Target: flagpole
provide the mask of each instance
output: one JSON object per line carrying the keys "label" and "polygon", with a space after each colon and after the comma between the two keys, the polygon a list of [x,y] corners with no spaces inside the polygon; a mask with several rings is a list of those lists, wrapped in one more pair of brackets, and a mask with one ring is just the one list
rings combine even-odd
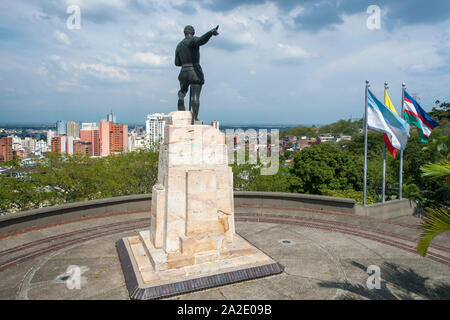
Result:
{"label": "flagpole", "polygon": [[[383,157],[382,168],[382,203],[386,202],[385,201],[385,186],[386,166],[386,144],[384,140],[384,135],[383,138],[383,148],[382,153]],[[384,84],[384,90],[385,88],[384,95],[384,102],[386,105],[386,96],[388,87],[388,83],[386,81]]]}
{"label": "flagpole", "polygon": [[364,82],[366,83],[365,90],[365,106],[364,127],[364,132],[365,136],[364,141],[364,176],[363,197],[363,205],[365,208],[366,204],[367,186],[367,128],[368,118],[367,120],[368,112],[368,95],[369,81],[367,80]]}
{"label": "flagpole", "polygon": [[[400,150],[400,157],[399,176],[399,200],[403,199],[402,198],[402,187],[403,183],[402,181],[403,161],[403,150]],[[403,112],[404,106],[404,97],[405,87],[406,87],[405,83],[402,83],[402,91],[401,110],[401,117],[403,120],[404,116]]]}

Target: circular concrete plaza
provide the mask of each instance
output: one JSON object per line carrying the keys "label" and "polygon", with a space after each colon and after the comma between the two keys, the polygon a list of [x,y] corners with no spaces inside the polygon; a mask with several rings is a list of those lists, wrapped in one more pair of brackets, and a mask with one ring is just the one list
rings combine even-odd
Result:
{"label": "circular concrete plaza", "polygon": [[[417,227],[418,218],[411,216],[389,219],[371,218],[342,213],[273,209],[265,209],[256,212],[236,212],[236,232],[285,267],[284,273],[277,275],[173,297],[169,299],[424,299],[450,299],[450,238],[448,234],[439,235],[433,242],[427,257],[420,257],[415,251],[420,231]],[[130,299],[115,246],[116,241],[124,237],[132,236],[149,227],[149,212],[113,214],[99,217],[81,218],[75,221],[42,226],[0,236],[0,299]],[[369,289],[367,283],[369,266],[379,266],[381,278],[381,289]],[[77,266],[81,276],[79,284],[68,281],[71,266]]]}

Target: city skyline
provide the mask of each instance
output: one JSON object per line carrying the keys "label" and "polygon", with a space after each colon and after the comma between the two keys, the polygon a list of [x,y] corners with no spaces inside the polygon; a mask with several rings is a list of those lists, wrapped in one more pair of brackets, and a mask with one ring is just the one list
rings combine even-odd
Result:
{"label": "city skyline", "polygon": [[[160,112],[167,114],[176,109],[179,69],[173,65],[175,45],[183,36],[182,30],[186,24],[193,24],[198,36],[216,25],[220,25],[220,37],[202,52],[202,65],[207,79],[202,95],[200,117],[205,123],[215,120],[225,123],[329,123],[352,116],[362,118],[364,98],[364,80],[370,79],[373,93],[382,97],[383,81],[389,81],[391,97],[396,108],[400,108],[401,83],[406,82],[408,90],[417,94],[425,110],[431,110],[436,99],[449,101],[450,73],[450,3],[439,1],[424,2],[412,0],[406,2],[378,1],[341,1],[334,4],[328,1],[154,1],[150,2],[119,0],[115,1],[93,0],[48,1],[39,4],[29,0],[0,3],[0,57],[9,63],[0,66],[0,123],[35,122],[55,122],[60,119],[94,121],[113,109],[121,123],[143,123],[146,115]],[[69,5],[79,5],[81,12],[81,29],[70,31],[65,23],[70,15],[66,12]],[[370,30],[366,25],[369,15],[366,8],[373,4],[379,5],[382,23],[379,30]]]}

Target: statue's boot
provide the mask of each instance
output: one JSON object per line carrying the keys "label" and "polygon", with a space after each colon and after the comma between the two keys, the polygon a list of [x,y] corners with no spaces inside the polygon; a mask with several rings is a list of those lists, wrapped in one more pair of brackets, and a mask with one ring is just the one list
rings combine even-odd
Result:
{"label": "statue's boot", "polygon": [[178,111],[185,111],[185,107],[184,102],[185,93],[181,90],[178,93],[178,98],[179,96],[178,103]]}
{"label": "statue's boot", "polygon": [[202,86],[203,85],[196,84],[192,84],[190,87],[190,110],[192,107],[193,117],[193,121],[199,121],[198,119],[199,107],[200,105],[199,98]]}

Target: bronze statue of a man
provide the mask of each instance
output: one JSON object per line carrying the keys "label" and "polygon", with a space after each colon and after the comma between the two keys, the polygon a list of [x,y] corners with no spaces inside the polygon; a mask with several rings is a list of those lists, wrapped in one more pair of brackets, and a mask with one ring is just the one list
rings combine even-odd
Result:
{"label": "bronze statue of a man", "polygon": [[175,56],[175,65],[182,67],[178,78],[180,83],[180,89],[178,93],[178,110],[185,110],[184,98],[190,86],[190,95],[189,110],[193,112],[193,121],[198,121],[198,115],[200,103],[199,98],[202,86],[204,83],[204,77],[202,69],[199,63],[200,57],[199,47],[207,43],[212,36],[218,36],[218,26],[199,37],[194,37],[195,31],[192,26],[188,25],[184,29],[185,38],[177,45]]}

